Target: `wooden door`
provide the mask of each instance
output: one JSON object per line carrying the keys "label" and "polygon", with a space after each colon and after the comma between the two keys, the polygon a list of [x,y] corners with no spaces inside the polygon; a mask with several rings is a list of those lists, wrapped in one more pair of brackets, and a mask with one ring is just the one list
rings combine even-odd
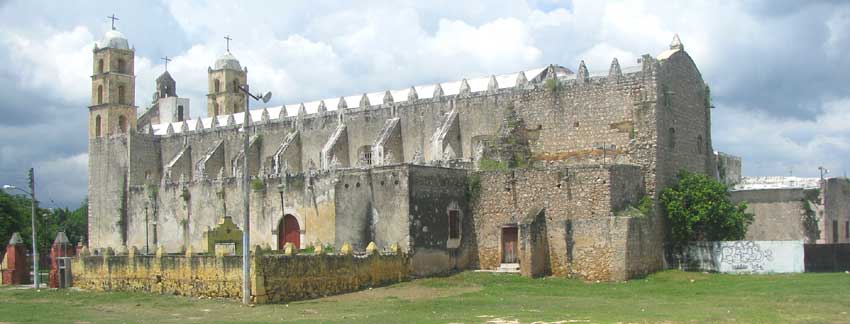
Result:
{"label": "wooden door", "polygon": [[503,227],[502,230],[502,263],[518,263],[518,231],[517,227]]}
{"label": "wooden door", "polygon": [[278,229],[278,249],[283,250],[286,243],[292,243],[296,249],[300,249],[300,227],[297,220],[294,216],[286,214],[280,222]]}

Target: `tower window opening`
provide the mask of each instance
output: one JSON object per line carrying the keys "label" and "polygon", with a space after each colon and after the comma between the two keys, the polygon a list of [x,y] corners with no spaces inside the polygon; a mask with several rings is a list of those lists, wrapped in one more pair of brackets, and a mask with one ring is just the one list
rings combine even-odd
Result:
{"label": "tower window opening", "polygon": [[218,116],[219,114],[219,104],[217,103],[213,103],[213,116]]}
{"label": "tower window opening", "polygon": [[119,116],[118,121],[118,126],[120,133],[126,133],[127,128],[127,124],[126,117],[122,116]]}
{"label": "tower window opening", "polygon": [[698,154],[702,154],[703,152],[703,139],[701,135],[700,134],[697,138],[697,152]]}
{"label": "tower window opening", "polygon": [[98,68],[97,73],[103,73],[104,71],[104,63],[103,59],[99,59],[98,62]]}
{"label": "tower window opening", "polygon": [[95,119],[95,135],[96,137],[100,137],[101,135],[101,116],[97,115]]}
{"label": "tower window opening", "polygon": [[214,81],[214,92],[216,93],[220,92],[220,80],[216,79]]}
{"label": "tower window opening", "polygon": [[103,87],[102,85],[98,85],[97,92],[97,104],[103,104]]}
{"label": "tower window opening", "polygon": [[125,102],[125,88],[123,85],[118,87],[118,103],[120,104],[124,104]]}
{"label": "tower window opening", "polygon": [[183,121],[184,117],[183,118],[184,112],[184,107],[181,105],[179,105],[177,111],[177,120],[179,121]]}
{"label": "tower window opening", "polygon": [[119,59],[117,62],[117,72],[122,73],[126,73],[126,64],[124,60],[123,59]]}
{"label": "tower window opening", "polygon": [[233,84],[232,92],[234,93],[238,93],[239,91],[239,84],[238,80],[233,80],[232,84]]}

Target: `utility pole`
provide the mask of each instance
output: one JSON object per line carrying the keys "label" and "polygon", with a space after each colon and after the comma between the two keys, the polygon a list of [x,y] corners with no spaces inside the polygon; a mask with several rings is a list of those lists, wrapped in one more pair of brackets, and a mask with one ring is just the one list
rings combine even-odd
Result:
{"label": "utility pole", "polygon": [[37,290],[39,287],[39,259],[38,255],[37,244],[36,215],[36,199],[35,192],[34,169],[30,167],[28,174],[29,186],[31,198],[31,218],[32,234],[33,268],[34,286]]}
{"label": "utility pole", "polygon": [[[249,106],[250,100],[246,96],[246,103],[242,128],[244,132],[243,151],[242,185],[243,189],[243,271],[243,304],[250,304],[251,293],[250,278],[250,218],[249,220],[250,211],[249,174],[248,166],[249,130],[248,126],[249,122]],[[247,84],[242,90],[249,94]]]}

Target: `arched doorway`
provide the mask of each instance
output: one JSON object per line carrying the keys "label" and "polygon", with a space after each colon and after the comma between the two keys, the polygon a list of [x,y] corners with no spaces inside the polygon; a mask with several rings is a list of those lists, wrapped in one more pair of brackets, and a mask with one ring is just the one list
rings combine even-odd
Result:
{"label": "arched doorway", "polygon": [[283,250],[286,243],[292,243],[296,249],[300,249],[300,227],[297,220],[294,216],[287,214],[281,220],[278,227],[278,249]]}

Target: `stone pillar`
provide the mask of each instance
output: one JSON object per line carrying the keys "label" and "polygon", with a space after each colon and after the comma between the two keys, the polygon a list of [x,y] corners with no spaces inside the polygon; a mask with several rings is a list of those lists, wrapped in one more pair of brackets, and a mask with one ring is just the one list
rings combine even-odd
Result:
{"label": "stone pillar", "polygon": [[58,257],[69,257],[74,255],[74,248],[63,231],[58,233],[51,248],[50,257],[51,258],[50,262],[51,266],[49,276],[49,288],[60,288],[60,283],[58,261]]}
{"label": "stone pillar", "polygon": [[2,284],[7,285],[13,285],[30,283],[28,274],[30,266],[27,260],[25,246],[21,238],[19,233],[15,232],[12,236],[6,248],[5,262],[6,268],[2,270]]}

